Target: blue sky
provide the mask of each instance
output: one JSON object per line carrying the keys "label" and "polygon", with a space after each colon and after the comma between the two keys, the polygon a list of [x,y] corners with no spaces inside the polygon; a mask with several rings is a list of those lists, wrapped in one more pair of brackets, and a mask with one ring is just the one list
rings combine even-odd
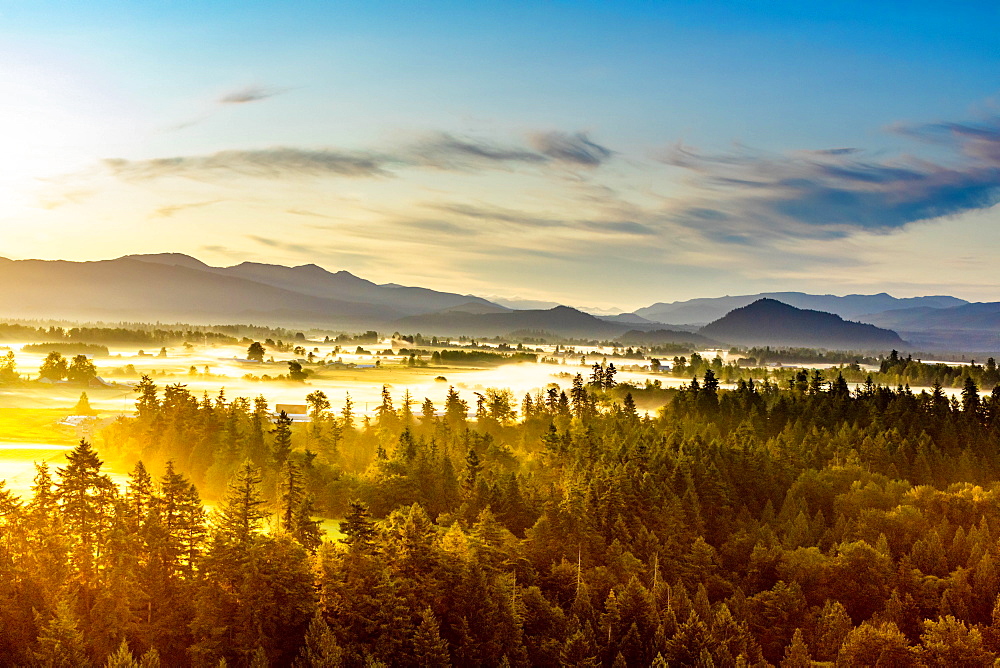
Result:
{"label": "blue sky", "polygon": [[997,3],[569,2],[520,3],[0,2],[0,135],[8,149],[0,161],[0,216],[6,257],[101,259],[129,253],[181,251],[219,265],[248,260],[344,268],[374,281],[630,309],[657,301],[775,289],[835,292],[950,293],[976,300],[998,300],[993,258],[1000,242],[995,204],[1000,176],[1000,77]]}

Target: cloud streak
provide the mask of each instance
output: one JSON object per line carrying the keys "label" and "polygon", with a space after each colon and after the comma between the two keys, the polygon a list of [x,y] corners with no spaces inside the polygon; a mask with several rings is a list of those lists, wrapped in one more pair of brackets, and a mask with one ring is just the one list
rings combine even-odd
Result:
{"label": "cloud streak", "polygon": [[613,154],[611,150],[590,140],[586,133],[578,132],[572,134],[558,131],[534,134],[530,139],[532,144],[537,151],[555,161],[586,167],[596,167],[610,159]]}
{"label": "cloud streak", "polygon": [[244,104],[267,99],[283,93],[290,89],[284,88],[252,86],[231,92],[219,98],[218,102],[225,105]]}
{"label": "cloud streak", "polygon": [[[560,163],[593,169],[613,156],[610,150],[593,142],[583,133],[550,132],[530,138],[535,148],[513,144],[505,145],[476,138],[460,137],[444,132],[429,134],[413,142],[383,151],[346,151],[329,148],[309,149],[289,147],[243,150],[227,150],[211,154],[169,157],[146,160],[106,159],[102,163],[114,176],[127,180],[147,180],[170,176],[181,176],[205,180],[236,175],[274,179],[307,176],[384,177],[406,168],[426,168],[457,172],[474,172],[499,169],[504,170]],[[244,91],[232,103],[261,99]]]}
{"label": "cloud streak", "polygon": [[351,153],[324,149],[312,150],[278,147],[258,150],[229,150],[207,155],[177,157],[135,161],[123,159],[109,159],[103,161],[104,166],[115,176],[124,180],[143,181],[169,176],[208,179],[215,177],[245,176],[274,179],[289,176],[314,176],[331,175],[345,177],[388,177],[387,158],[371,153]]}
{"label": "cloud streak", "polygon": [[650,236],[657,234],[657,230],[649,225],[631,220],[615,220],[544,217],[497,207],[485,207],[454,203],[432,203],[425,206],[443,213],[474,221],[481,229],[499,223],[523,229],[535,229],[558,228],[569,230],[581,230],[605,235]]}
{"label": "cloud streak", "polygon": [[724,155],[708,155],[683,146],[675,146],[660,157],[664,163],[688,170],[694,177],[694,183],[713,195],[682,201],[675,213],[676,220],[722,242],[751,244],[779,234],[812,238],[838,238],[857,231],[889,232],[917,222],[988,208],[1000,203],[1000,118],[980,125],[936,124],[892,128],[895,133],[946,147],[956,155],[952,161],[930,161],[910,157],[882,160],[866,159],[858,149],[838,149],[767,155],[743,149]]}
{"label": "cloud streak", "polygon": [[157,208],[150,216],[152,218],[171,217],[178,213],[188,210],[214,205],[224,200],[216,200],[197,202],[182,204],[168,205]]}

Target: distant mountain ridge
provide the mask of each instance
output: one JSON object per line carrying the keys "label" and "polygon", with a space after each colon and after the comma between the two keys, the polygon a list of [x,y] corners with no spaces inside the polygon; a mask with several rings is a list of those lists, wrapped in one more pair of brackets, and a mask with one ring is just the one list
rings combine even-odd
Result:
{"label": "distant mountain ridge", "polygon": [[817,295],[799,292],[769,292],[751,295],[729,296],[714,298],[702,298],[666,303],[658,303],[635,310],[636,314],[648,319],[666,324],[705,324],[720,318],[734,309],[746,306],[762,298],[772,299],[798,308],[833,313],[847,319],[857,319],[864,315],[895,309],[925,307],[938,309],[960,306],[969,302],[950,296],[928,296],[908,298],[896,298],[884,292],[870,295],[854,294],[844,296],[828,295]]}
{"label": "distant mountain ridge", "polygon": [[[579,339],[613,339],[628,334],[635,339],[703,345],[707,342],[740,343],[747,339],[736,330],[721,331],[715,321],[762,298],[752,295],[655,304],[632,313],[607,314],[561,306],[515,310],[481,297],[389,283],[379,284],[344,271],[329,271],[312,263],[293,267],[247,261],[230,267],[214,267],[185,254],[163,253],[87,262],[0,259],[0,316],[8,318],[60,319],[80,321],[150,321],[216,324],[236,322],[355,331],[373,329],[414,333],[485,336],[506,335],[513,331],[542,332]],[[767,344],[827,347],[878,347],[884,344],[902,349],[904,338],[917,351],[979,352],[1000,350],[1000,302],[973,304],[947,295],[898,299],[887,294],[834,296],[785,291],[783,305],[836,318],[812,323],[816,328],[831,327],[839,333],[847,324],[837,316],[892,330],[891,337],[868,339],[859,336],[823,337],[803,331],[790,338],[765,340]],[[701,330],[689,323],[701,320],[712,324]],[[805,308],[800,304],[828,304],[830,308]],[[703,340],[686,335],[695,332],[707,338]]]}
{"label": "distant mountain ridge", "polygon": [[876,349],[901,348],[906,344],[898,333],[869,324],[846,321],[836,314],[798,308],[773,299],[762,298],[746,306],[734,309],[721,318],[699,329],[701,335],[728,343],[747,346],[758,345],[778,345],[800,347],[842,349]]}
{"label": "distant mountain ridge", "polygon": [[127,255],[118,259],[87,262],[0,259],[0,284],[17,288],[0,291],[0,312],[7,317],[89,320],[182,321],[210,324],[224,322],[250,322],[350,328],[382,326],[403,317],[469,304],[492,310],[507,310],[475,296],[448,293],[415,287],[384,287],[345,272],[331,273],[315,265],[288,267],[247,262],[231,267],[213,267],[183,254]]}
{"label": "distant mountain ridge", "polygon": [[858,320],[879,326],[892,328],[920,348],[926,350],[977,351],[1000,352],[1000,302],[984,302],[980,303],[967,303],[957,306],[939,309],[924,307],[893,310],[861,316]]}
{"label": "distant mountain ridge", "polygon": [[381,285],[354,275],[346,271],[330,272],[314,264],[301,265],[296,267],[248,262],[229,267],[212,267],[186,255],[176,254],[126,256],[126,258],[147,262],[191,266],[196,262],[204,271],[225,276],[233,276],[287,290],[316,297],[327,298],[335,294],[339,300],[383,305],[402,315],[410,315],[445,309],[473,302],[503,310],[507,309],[474,295],[460,295],[416,287],[398,286],[393,284]]}

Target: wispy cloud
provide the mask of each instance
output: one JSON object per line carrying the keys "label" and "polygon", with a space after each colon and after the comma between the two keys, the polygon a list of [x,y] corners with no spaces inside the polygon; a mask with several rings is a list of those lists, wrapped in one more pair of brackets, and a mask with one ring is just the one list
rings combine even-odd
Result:
{"label": "wispy cloud", "polygon": [[364,177],[387,176],[386,166],[387,158],[367,153],[351,153],[325,149],[311,150],[281,147],[267,149],[251,150],[230,150],[207,155],[174,157],[146,160],[106,159],[103,163],[115,176],[127,180],[146,180],[169,176],[182,176],[192,178],[206,178],[238,175],[265,178],[279,178],[287,176],[304,176],[333,175],[345,177]]}
{"label": "wispy cloud", "polygon": [[247,235],[248,238],[260,244],[276,249],[282,250],[293,253],[307,255],[313,252],[315,248],[308,245],[287,242],[283,240],[255,235]]}
{"label": "wispy cloud", "polygon": [[293,215],[300,216],[325,219],[336,220],[336,217],[308,210],[302,209],[291,208],[289,209],[285,209],[285,212]]}
{"label": "wispy cloud", "polygon": [[425,203],[425,207],[444,213],[474,221],[481,226],[487,226],[499,223],[522,228],[563,228],[569,230],[582,230],[604,234],[649,236],[656,234],[656,230],[649,225],[631,220],[612,220],[548,217],[497,207],[472,205],[460,203],[445,203]]}
{"label": "wispy cloud", "polygon": [[768,155],[742,148],[728,154],[709,155],[678,144],[661,155],[662,162],[689,170],[695,177],[695,183],[713,195],[682,200],[675,214],[677,220],[717,240],[732,243],[755,243],[778,234],[813,238],[838,238],[859,230],[887,232],[918,222],[994,206],[1000,201],[1000,119],[993,119],[981,125],[937,124],[892,128],[895,133],[940,144],[956,153],[951,161],[918,159],[906,156],[892,159],[866,159],[863,152],[849,148]]}
{"label": "wispy cloud", "polygon": [[537,134],[531,136],[531,143],[538,152],[554,160],[580,166],[595,167],[607,161],[614,154],[611,150],[590,140],[587,134],[582,132],[570,133],[558,131],[551,131]]}
{"label": "wispy cloud", "polygon": [[228,93],[219,98],[219,103],[227,105],[238,104],[244,104],[258,101],[270,98],[290,90],[287,88],[251,86]]}
{"label": "wispy cloud", "polygon": [[152,218],[171,217],[178,213],[186,210],[200,208],[216,204],[222,201],[217,199],[206,201],[181,204],[168,205],[157,208],[150,216]]}
{"label": "wispy cloud", "polygon": [[[425,168],[465,172],[543,165],[556,162],[593,168],[611,157],[611,151],[589,140],[585,134],[553,132],[533,136],[534,149],[523,145],[498,143],[477,138],[460,137],[444,132],[429,134],[414,141],[382,151],[351,151],[332,149],[306,149],[290,147],[225,151],[204,155],[177,156],[145,160],[107,159],[102,163],[114,176],[127,180],[146,180],[169,176],[181,176],[203,180],[238,175],[272,179],[307,176],[383,177],[407,168]],[[236,96],[249,102],[256,94],[245,91]]]}
{"label": "wispy cloud", "polygon": [[479,139],[457,137],[447,133],[436,133],[419,140],[402,151],[417,164],[448,170],[465,170],[521,163],[534,164],[544,163],[548,160],[545,156],[522,147],[514,146],[505,146]]}

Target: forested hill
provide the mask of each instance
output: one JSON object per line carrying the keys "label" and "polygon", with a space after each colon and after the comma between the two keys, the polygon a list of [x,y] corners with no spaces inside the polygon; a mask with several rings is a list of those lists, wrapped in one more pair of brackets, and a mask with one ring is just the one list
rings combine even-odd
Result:
{"label": "forested hill", "polygon": [[893,331],[879,328],[872,325],[846,321],[834,314],[797,308],[772,299],[763,298],[745,307],[735,309],[720,319],[708,324],[699,331],[702,335],[731,344],[744,345],[777,345],[842,349],[864,349],[877,350],[904,346],[904,341]]}

